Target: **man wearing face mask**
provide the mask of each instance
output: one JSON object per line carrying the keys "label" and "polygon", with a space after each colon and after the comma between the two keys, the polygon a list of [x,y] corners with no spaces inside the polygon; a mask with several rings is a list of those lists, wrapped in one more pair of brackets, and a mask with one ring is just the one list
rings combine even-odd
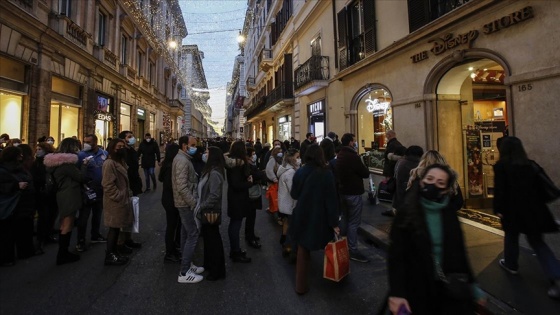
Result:
{"label": "man wearing face mask", "polygon": [[93,214],[91,224],[91,243],[98,243],[107,242],[100,232],[100,226],[102,214],[103,195],[102,180],[102,167],[109,154],[98,146],[98,137],[94,134],[89,134],[84,137],[83,144],[83,150],[78,153],[78,165],[85,164],[87,165],[86,183],[94,190],[97,196],[97,200],[90,205],[84,205],[80,212],[77,222],[78,238],[76,249],[79,253],[87,249],[85,239],[87,228],[87,224],[91,213]]}
{"label": "man wearing face mask", "polygon": [[193,258],[198,239],[199,233],[194,217],[194,210],[197,204],[198,199],[197,190],[198,177],[191,161],[193,156],[197,153],[196,138],[192,136],[182,136],[179,140],[179,145],[180,149],[173,161],[172,168],[172,183],[174,203],[179,212],[180,218],[182,223],[181,232],[182,257],[180,273],[178,279],[178,283],[195,283],[199,282],[204,278],[199,274],[204,272],[204,268],[193,265]]}
{"label": "man wearing face mask", "polygon": [[356,150],[356,142],[355,135],[347,133],[342,136],[341,142],[342,146],[338,154],[335,169],[336,175],[339,185],[339,190],[342,206],[342,221],[340,225],[342,234],[347,236],[351,260],[365,263],[369,261],[365,256],[358,251],[357,244],[357,235],[358,229],[361,223],[361,217],[363,205],[362,197],[364,190],[363,179],[369,177],[369,170],[362,162]]}
{"label": "man wearing face mask", "polygon": [[144,139],[139,147],[138,154],[141,158],[141,163],[144,170],[145,179],[146,185],[146,191],[150,191],[150,178],[153,183],[154,191],[157,187],[157,183],[155,175],[155,165],[157,160],[158,166],[161,166],[160,159],[160,150],[158,145],[156,141],[152,138],[150,133],[146,133]]}

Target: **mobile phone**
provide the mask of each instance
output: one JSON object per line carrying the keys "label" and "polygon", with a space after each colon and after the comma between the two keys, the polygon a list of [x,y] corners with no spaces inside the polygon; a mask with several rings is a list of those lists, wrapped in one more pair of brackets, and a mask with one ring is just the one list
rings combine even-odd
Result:
{"label": "mobile phone", "polygon": [[398,310],[397,315],[410,315],[411,313],[409,312],[404,304],[401,304],[401,305]]}

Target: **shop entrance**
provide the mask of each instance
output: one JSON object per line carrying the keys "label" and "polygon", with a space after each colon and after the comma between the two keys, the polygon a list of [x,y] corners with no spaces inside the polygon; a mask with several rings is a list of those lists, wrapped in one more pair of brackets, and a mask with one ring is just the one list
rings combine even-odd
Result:
{"label": "shop entrance", "polygon": [[437,119],[437,147],[452,167],[459,175],[459,183],[466,201],[466,208],[492,214],[492,201],[494,194],[494,181],[493,166],[499,158],[496,140],[506,134],[510,118],[508,110],[504,80],[506,73],[503,67],[489,59],[471,59],[453,67],[445,73],[437,85],[436,115]]}

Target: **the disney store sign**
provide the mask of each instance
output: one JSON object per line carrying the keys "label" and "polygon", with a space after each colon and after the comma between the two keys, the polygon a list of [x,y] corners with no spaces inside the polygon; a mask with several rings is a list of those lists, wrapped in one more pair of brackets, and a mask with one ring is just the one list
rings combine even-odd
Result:
{"label": "the disney store sign", "polygon": [[[479,35],[479,30],[471,30],[469,32],[455,36],[451,33],[447,34],[440,38],[434,40],[430,40],[429,43],[434,43],[430,51],[435,55],[439,55],[449,50],[461,45],[466,45],[470,48],[473,42]],[[526,20],[534,17],[534,10],[530,5],[522,9],[483,25],[482,30],[483,34],[491,34],[519,23]],[[410,57],[413,63],[416,63],[429,58],[428,51],[423,51]]]}

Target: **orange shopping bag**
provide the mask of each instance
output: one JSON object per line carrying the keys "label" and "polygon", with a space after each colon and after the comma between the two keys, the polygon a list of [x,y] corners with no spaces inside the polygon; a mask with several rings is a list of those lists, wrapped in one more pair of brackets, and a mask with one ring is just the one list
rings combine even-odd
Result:
{"label": "orange shopping bag", "polygon": [[328,243],[325,248],[324,259],[324,265],[323,278],[331,280],[338,282],[350,273],[349,254],[348,243],[346,237],[338,237],[337,235],[337,239]]}
{"label": "orange shopping bag", "polygon": [[272,213],[278,212],[278,183],[274,183],[270,184],[266,193],[266,198],[268,199],[269,205],[269,212]]}

